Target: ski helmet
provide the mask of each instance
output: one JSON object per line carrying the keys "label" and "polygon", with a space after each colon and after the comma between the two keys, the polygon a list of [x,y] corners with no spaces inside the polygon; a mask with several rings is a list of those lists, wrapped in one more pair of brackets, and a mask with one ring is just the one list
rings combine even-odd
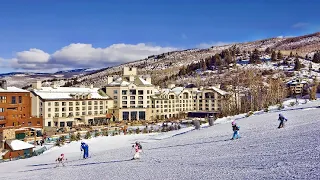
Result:
{"label": "ski helmet", "polygon": [[64,154],[61,154],[61,156],[64,156]]}
{"label": "ski helmet", "polygon": [[237,123],[234,121],[233,120],[231,124],[234,125]]}

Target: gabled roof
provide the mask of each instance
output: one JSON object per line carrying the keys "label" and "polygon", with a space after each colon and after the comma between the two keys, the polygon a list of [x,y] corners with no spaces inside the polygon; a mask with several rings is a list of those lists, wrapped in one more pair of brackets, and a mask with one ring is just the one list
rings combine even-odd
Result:
{"label": "gabled roof", "polygon": [[151,83],[143,79],[142,77],[134,76],[134,81],[130,82],[129,79],[129,77],[120,77],[114,81],[108,84],[107,86],[129,86],[130,84],[134,84],[138,86],[154,86]]}
{"label": "gabled roof", "polygon": [[19,140],[6,140],[6,142],[10,148],[14,151],[18,150],[22,150],[27,149],[34,148],[34,145],[32,145],[23,141]]}
{"label": "gabled roof", "polygon": [[221,95],[225,95],[229,93],[216,87],[213,86],[206,89],[211,89],[215,91]]}
{"label": "gabled roof", "polygon": [[36,95],[45,100],[62,99],[75,99],[71,96],[78,95],[91,95],[91,99],[109,99],[111,98],[105,95],[105,96],[100,95],[99,90],[99,88],[90,88],[70,87],[59,87],[55,88],[49,87],[43,87],[40,89],[34,89],[32,92]]}

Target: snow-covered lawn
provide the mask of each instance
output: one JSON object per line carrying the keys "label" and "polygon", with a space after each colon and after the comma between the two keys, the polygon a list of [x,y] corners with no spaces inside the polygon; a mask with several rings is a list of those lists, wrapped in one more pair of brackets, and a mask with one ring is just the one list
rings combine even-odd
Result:
{"label": "snow-covered lawn", "polygon": [[[274,109],[269,113],[259,112],[249,117],[242,115],[217,120],[215,126],[211,127],[204,126],[201,130],[195,130],[191,127],[165,133],[144,134],[123,136],[101,137],[88,140],[91,158],[84,160],[79,160],[80,152],[80,142],[73,142],[61,148],[53,148],[47,151],[42,155],[27,159],[3,163],[0,164],[0,179],[57,179],[61,180],[86,179],[318,179],[320,174],[320,139],[319,135],[320,119],[320,101],[313,101],[299,106],[287,107],[281,111]],[[131,146],[136,140],[141,141],[143,146],[142,159],[138,161],[129,161],[133,154]],[[236,118],[240,128],[241,139],[231,141],[232,132],[230,122]],[[62,151],[69,161],[65,167],[54,168],[54,161]],[[288,120],[284,129],[277,129],[278,123],[277,118],[280,111]]]}

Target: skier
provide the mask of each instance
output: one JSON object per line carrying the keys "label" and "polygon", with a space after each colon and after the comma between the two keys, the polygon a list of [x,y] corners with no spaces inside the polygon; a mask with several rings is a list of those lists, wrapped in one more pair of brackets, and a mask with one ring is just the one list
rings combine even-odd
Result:
{"label": "skier", "polygon": [[279,129],[284,127],[284,121],[288,121],[287,120],[282,114],[279,114],[279,118],[277,119],[281,122],[280,123],[278,127]]}
{"label": "skier", "polygon": [[88,150],[89,152],[89,147],[86,143],[82,142],[81,143],[81,148],[80,146],[81,151],[84,151],[83,156],[84,159],[87,159],[88,157],[88,152],[89,154]]}
{"label": "skier", "polygon": [[140,159],[140,154],[142,151],[142,147],[140,143],[138,142],[136,142],[135,145],[131,146],[134,148],[135,152],[134,157],[133,156],[132,160],[139,159]]}
{"label": "skier", "polygon": [[234,120],[231,124],[232,124],[232,129],[234,133],[233,132],[233,137],[230,139],[233,140],[236,138],[238,138],[236,139],[240,138],[239,132],[238,132],[240,128],[236,123]]}
{"label": "skier", "polygon": [[64,166],[66,165],[64,163],[67,159],[64,158],[64,154],[61,154],[56,160],[57,163],[59,163],[55,166],[58,167],[60,163]]}

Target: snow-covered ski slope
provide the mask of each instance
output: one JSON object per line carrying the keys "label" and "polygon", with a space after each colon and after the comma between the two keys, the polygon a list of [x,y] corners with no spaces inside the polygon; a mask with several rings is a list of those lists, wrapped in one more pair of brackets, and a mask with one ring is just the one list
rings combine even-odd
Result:
{"label": "snow-covered ski slope", "polygon": [[[245,118],[237,117],[237,121],[240,126],[240,134],[242,138],[235,140],[229,140],[232,135],[230,122],[233,118],[227,119],[212,127],[205,127],[200,130],[184,129],[179,131],[160,134],[105,137],[95,138],[88,141],[91,154],[91,158],[84,160],[79,160],[80,153],[80,142],[72,143],[61,148],[52,149],[39,156],[28,159],[9,162],[0,164],[0,179],[39,179],[43,180],[50,179],[60,180],[105,179],[211,179],[319,179],[320,171],[320,138],[319,134],[320,120],[320,101],[309,102],[309,103],[287,108],[281,111],[275,110],[268,113],[261,113]],[[137,140],[141,141],[145,152],[141,154],[142,159],[137,161],[130,161],[133,155],[131,148],[132,143]],[[54,161],[62,151],[69,160],[65,167],[54,168]],[[278,123],[277,118],[280,111],[288,120],[284,129],[277,129]]]}

